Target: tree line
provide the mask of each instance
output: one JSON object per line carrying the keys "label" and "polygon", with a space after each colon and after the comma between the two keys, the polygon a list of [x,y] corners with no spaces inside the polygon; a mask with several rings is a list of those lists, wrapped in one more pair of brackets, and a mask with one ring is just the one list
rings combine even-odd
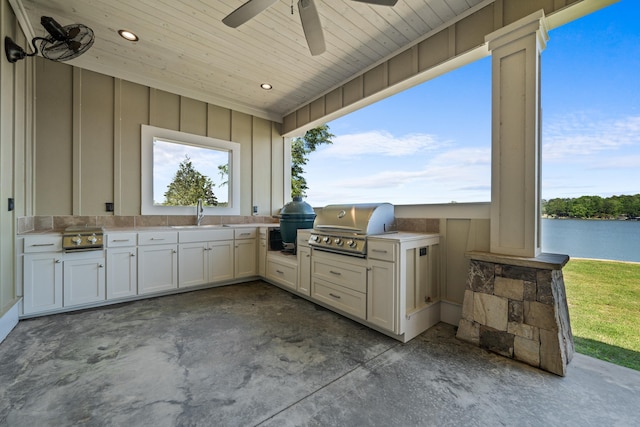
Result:
{"label": "tree line", "polygon": [[640,217],[640,194],[628,195],[613,196],[605,198],[598,196],[583,196],[576,198],[557,198],[546,200],[542,200],[542,214],[550,217],[573,218],[578,218],[585,219],[590,218],[609,219],[632,218],[636,219]]}

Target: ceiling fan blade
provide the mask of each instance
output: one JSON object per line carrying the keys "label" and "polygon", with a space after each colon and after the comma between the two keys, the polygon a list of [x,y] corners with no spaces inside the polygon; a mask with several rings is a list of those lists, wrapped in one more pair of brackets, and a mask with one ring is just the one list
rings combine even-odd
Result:
{"label": "ceiling fan blade", "polygon": [[375,5],[390,6],[394,6],[397,2],[397,0],[353,0],[356,1]]}
{"label": "ceiling fan blade", "polygon": [[278,1],[279,0],[249,0],[224,18],[222,22],[228,26],[234,28],[236,28],[254,17]]}
{"label": "ceiling fan blade", "polygon": [[326,49],[322,27],[317,9],[313,0],[299,0],[298,7],[301,21],[304,32],[310,51],[313,56],[322,54]]}

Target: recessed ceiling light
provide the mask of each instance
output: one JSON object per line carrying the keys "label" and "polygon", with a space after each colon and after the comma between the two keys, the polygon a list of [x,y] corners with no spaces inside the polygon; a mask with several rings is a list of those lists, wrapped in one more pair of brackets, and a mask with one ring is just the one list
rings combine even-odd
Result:
{"label": "recessed ceiling light", "polygon": [[121,29],[122,30],[118,30],[118,34],[125,39],[129,41],[138,41],[139,39],[137,35],[130,31]]}
{"label": "recessed ceiling light", "polygon": [[263,83],[259,86],[263,89],[266,90],[270,90],[272,89],[272,85],[268,83]]}

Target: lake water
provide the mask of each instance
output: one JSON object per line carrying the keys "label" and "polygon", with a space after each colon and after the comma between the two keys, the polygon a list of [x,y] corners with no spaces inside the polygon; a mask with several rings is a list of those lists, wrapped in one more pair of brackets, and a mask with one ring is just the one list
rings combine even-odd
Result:
{"label": "lake water", "polygon": [[572,257],[640,262],[640,221],[577,220],[573,219],[542,219],[541,229],[542,233],[542,252],[566,254]]}

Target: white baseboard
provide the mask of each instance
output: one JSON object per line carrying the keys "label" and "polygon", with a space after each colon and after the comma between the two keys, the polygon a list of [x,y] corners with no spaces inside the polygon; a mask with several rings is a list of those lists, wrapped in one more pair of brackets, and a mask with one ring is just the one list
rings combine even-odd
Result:
{"label": "white baseboard", "polygon": [[9,307],[5,312],[0,315],[0,343],[5,339],[14,327],[18,324],[19,316],[19,307],[20,299],[16,299],[12,306]]}
{"label": "white baseboard", "polygon": [[461,316],[462,309],[462,305],[460,304],[447,301],[441,301],[440,304],[441,305],[440,310],[441,321],[452,325],[457,326],[459,323]]}

